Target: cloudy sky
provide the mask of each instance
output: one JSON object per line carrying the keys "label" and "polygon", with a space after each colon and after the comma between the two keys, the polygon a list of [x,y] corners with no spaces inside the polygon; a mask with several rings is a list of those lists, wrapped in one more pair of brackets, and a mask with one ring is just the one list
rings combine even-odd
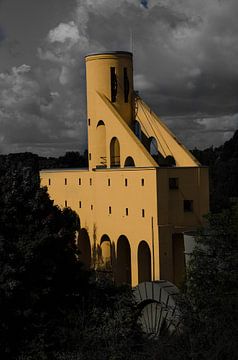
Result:
{"label": "cloudy sky", "polygon": [[123,50],[131,50],[131,33],[133,33],[134,69],[135,88],[154,111],[158,113],[176,135],[188,148],[204,148],[212,145],[218,146],[231,137],[238,126],[238,1],[234,0],[42,0],[0,0],[0,153],[30,151],[44,155],[60,155],[72,150],[83,151],[87,145],[85,97],[85,81],[84,56],[93,52]]}

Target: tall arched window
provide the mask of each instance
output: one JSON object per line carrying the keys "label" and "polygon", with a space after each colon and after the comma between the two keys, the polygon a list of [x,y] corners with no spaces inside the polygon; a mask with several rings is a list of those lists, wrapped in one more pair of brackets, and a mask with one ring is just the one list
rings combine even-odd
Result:
{"label": "tall arched window", "polygon": [[121,284],[125,283],[131,285],[131,251],[129,242],[126,236],[122,235],[121,235],[118,240],[117,245],[117,281],[120,285]]}
{"label": "tall arched window", "polygon": [[111,270],[112,266],[111,249],[111,243],[110,239],[107,235],[103,235],[101,239],[101,259],[102,265],[101,263],[102,268],[107,270]]}
{"label": "tall arched window", "polygon": [[138,249],[138,281],[139,283],[147,281],[151,281],[151,256],[150,249],[146,241],[144,241],[144,240],[140,242]]}
{"label": "tall arched window", "polygon": [[95,154],[96,152],[97,160],[96,165],[99,167],[104,167],[107,165],[106,150],[106,128],[104,122],[101,120],[100,120],[97,125],[96,130],[96,149],[97,147]]}
{"label": "tall arched window", "polygon": [[110,166],[113,167],[119,167],[120,165],[120,145],[118,139],[115,137],[113,137],[110,144]]}
{"label": "tall arched window", "polygon": [[142,140],[141,126],[139,122],[140,121],[135,120],[134,125],[134,130],[135,134],[139,140]]}
{"label": "tall arched window", "polygon": [[79,259],[84,265],[86,269],[89,269],[91,265],[91,250],[90,239],[87,230],[83,228],[79,231],[78,242],[78,247],[80,252]]}
{"label": "tall arched window", "polygon": [[148,140],[150,140],[150,153],[153,157],[153,155],[158,155],[158,145],[156,139],[153,137],[152,137]]}

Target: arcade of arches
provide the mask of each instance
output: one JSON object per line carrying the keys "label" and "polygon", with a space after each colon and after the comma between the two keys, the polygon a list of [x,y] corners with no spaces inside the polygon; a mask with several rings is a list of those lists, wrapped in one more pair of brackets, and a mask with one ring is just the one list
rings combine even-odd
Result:
{"label": "arcade of arches", "polygon": [[[97,248],[97,261],[94,265],[97,270],[102,270],[111,273],[117,284],[121,284],[125,283],[131,285],[132,281],[131,247],[128,238],[124,235],[119,236],[115,247],[114,243],[112,243],[108,235],[104,234],[101,238],[100,243]],[[138,283],[152,280],[152,268],[151,251],[148,243],[143,239],[139,244],[137,249],[138,279]],[[183,278],[185,269],[184,258],[184,245],[183,234],[172,234],[173,252],[173,280],[175,284],[180,284]],[[92,252],[89,235],[86,229],[82,228],[79,232],[78,241],[78,246],[80,253],[79,259],[84,265],[86,269],[90,269],[92,266]]]}
{"label": "arcade of arches", "polygon": [[[124,235],[119,236],[117,243],[115,248],[108,235],[105,234],[101,237],[100,244],[97,249],[97,261],[96,268],[99,270],[103,270],[107,272],[111,272],[117,284],[121,284],[125,283],[131,285],[132,281],[131,250],[130,244],[128,238]],[[137,251],[138,269],[138,282],[151,281],[151,252],[148,243],[144,240],[139,243]],[[91,257],[92,253],[91,248],[89,235],[86,229],[81,229],[78,238],[78,245],[80,253],[79,261],[82,261],[86,269],[89,269],[91,265]]]}

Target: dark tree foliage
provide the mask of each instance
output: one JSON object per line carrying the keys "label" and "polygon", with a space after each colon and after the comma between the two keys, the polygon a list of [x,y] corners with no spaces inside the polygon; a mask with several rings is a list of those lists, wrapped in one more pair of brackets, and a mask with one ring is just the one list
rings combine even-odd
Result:
{"label": "dark tree foliage", "polygon": [[53,204],[44,188],[40,188],[37,156],[25,153],[0,157],[0,284],[0,357],[4,359],[32,359],[36,360],[53,359],[128,359],[146,359],[143,349],[145,343],[136,322],[137,310],[133,300],[132,290],[128,288],[117,288],[107,279],[99,279],[92,273],[89,281],[89,274],[83,271],[77,257],[78,253],[75,242],[75,233],[80,225],[76,214],[68,208],[61,210]]}
{"label": "dark tree foliage", "polygon": [[69,209],[61,210],[53,204],[44,188],[40,188],[38,170],[37,157],[31,155],[18,155],[1,156],[0,171],[0,305],[0,357],[6,359],[12,359],[22,351],[34,352],[39,350],[39,359],[44,359],[43,353],[49,354],[55,346],[63,346],[64,339],[59,339],[57,332],[64,322],[64,315],[74,304],[76,296],[78,304],[84,298],[87,288],[87,275],[81,270],[81,266],[77,259],[77,250],[75,242],[75,232],[80,227],[77,215]]}
{"label": "dark tree foliage", "polygon": [[59,168],[87,168],[88,166],[88,153],[86,149],[83,155],[82,155],[78,152],[66,152],[64,156],[61,156],[57,158],[53,157],[46,158],[44,157],[39,157],[39,165],[40,169]]}
{"label": "dark tree foliage", "polygon": [[238,199],[238,129],[231,139],[221,146],[217,148],[210,147],[210,148],[203,150],[197,150],[199,149],[192,150],[193,155],[199,160],[202,165],[209,166],[210,192],[210,207],[212,212],[219,212],[225,208],[229,208],[234,200],[234,198]]}
{"label": "dark tree foliage", "polygon": [[238,349],[238,345],[237,341],[238,335],[238,228],[238,207],[226,210],[219,214],[213,214],[208,217],[208,227],[200,232],[196,240],[197,245],[191,256],[187,277],[183,307],[183,319],[190,346],[191,359],[196,360],[233,360],[237,359]]}
{"label": "dark tree foliage", "polygon": [[[107,279],[98,279],[92,281],[90,288],[90,294],[88,299],[88,303],[85,307],[84,312],[84,316],[79,316],[78,324],[80,324],[81,330],[74,333],[78,338],[78,346],[74,347],[76,356],[75,359],[96,360],[105,360],[109,359],[118,360],[147,359],[144,352],[145,341],[142,336],[141,331],[137,324],[138,311],[134,301],[131,288],[127,287],[115,287],[113,283]],[[64,359],[70,359],[70,353],[63,353]],[[84,322],[82,324],[82,318],[84,318]]]}

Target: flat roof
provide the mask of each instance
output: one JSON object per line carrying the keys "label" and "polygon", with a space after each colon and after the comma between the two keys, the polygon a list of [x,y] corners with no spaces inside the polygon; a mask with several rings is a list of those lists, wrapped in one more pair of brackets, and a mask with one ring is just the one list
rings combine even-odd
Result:
{"label": "flat roof", "polygon": [[106,55],[126,55],[133,56],[133,54],[131,52],[127,51],[109,51],[105,52],[101,52],[89,54],[84,57],[86,58],[91,56]]}

